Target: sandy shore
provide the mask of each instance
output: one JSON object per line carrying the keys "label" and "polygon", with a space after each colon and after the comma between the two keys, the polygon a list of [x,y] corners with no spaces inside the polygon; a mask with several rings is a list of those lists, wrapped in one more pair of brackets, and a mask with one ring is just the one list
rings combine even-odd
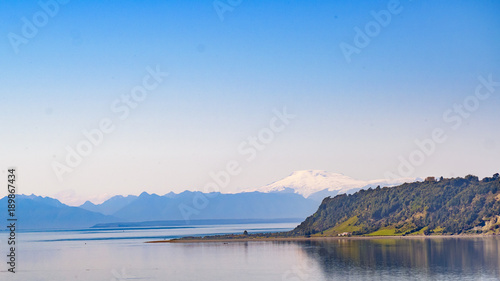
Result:
{"label": "sandy shore", "polygon": [[221,243],[238,242],[252,242],[275,241],[320,241],[343,240],[359,240],[382,239],[427,239],[450,238],[475,238],[496,237],[493,235],[432,235],[428,236],[422,235],[415,235],[411,236],[365,236],[343,237],[308,237],[310,238],[302,237],[266,238],[246,238],[224,239],[174,239],[166,240],[148,241],[144,243],[213,243],[217,242]]}

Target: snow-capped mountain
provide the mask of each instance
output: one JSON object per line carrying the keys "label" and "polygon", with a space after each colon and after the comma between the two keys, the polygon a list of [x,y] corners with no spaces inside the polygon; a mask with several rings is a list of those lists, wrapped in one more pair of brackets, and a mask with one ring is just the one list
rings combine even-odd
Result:
{"label": "snow-capped mountain", "polygon": [[379,186],[393,186],[408,182],[413,182],[418,179],[412,178],[405,178],[389,181],[385,179],[372,180],[368,181],[358,180],[342,174],[329,172],[321,170],[305,170],[301,171],[295,171],[290,176],[260,188],[256,189],[256,191],[265,192],[291,192],[299,194],[307,198],[319,197],[317,199],[321,200],[325,197],[343,193],[353,193],[361,189]]}

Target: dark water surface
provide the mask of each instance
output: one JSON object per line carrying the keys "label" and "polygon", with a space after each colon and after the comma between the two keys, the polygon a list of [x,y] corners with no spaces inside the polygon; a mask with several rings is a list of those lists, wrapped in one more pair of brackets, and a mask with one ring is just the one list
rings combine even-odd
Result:
{"label": "dark water surface", "polygon": [[359,240],[340,239],[284,242],[286,241],[176,244],[146,244],[145,241],[163,239],[185,235],[193,235],[213,233],[238,233],[244,230],[255,231],[279,231],[293,228],[295,224],[256,224],[195,227],[191,228],[88,230],[76,231],[18,233],[18,240],[16,274],[7,273],[6,236],[2,233],[0,280],[223,280],[421,280],[500,280],[500,237],[381,239]]}

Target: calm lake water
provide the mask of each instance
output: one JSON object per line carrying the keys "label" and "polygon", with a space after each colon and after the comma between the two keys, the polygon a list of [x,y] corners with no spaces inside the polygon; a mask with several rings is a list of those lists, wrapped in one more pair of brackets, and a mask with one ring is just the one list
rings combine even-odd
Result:
{"label": "calm lake water", "polygon": [[240,233],[246,230],[251,232],[266,231],[282,231],[294,228],[296,223],[258,224],[162,228],[158,229],[121,229],[18,233],[17,273],[13,274],[6,271],[6,234],[1,232],[1,263],[0,280],[223,280],[375,280],[500,280],[500,237],[479,238],[462,238],[343,240],[330,240],[294,242],[246,242],[174,244],[144,244],[145,241],[164,239],[188,235],[224,233]]}

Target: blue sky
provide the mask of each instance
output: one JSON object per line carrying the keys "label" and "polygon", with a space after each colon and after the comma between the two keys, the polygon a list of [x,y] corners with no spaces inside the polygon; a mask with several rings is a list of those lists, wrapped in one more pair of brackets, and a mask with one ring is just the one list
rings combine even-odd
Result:
{"label": "blue sky", "polygon": [[[99,198],[115,194],[137,194],[143,191],[159,193],[198,189],[211,179],[208,172],[222,170],[230,159],[241,163],[241,171],[223,191],[232,192],[264,185],[288,175],[294,170],[317,169],[339,172],[360,179],[383,178],[388,171],[396,173],[401,161],[418,148],[414,141],[429,138],[435,128],[442,128],[449,138],[411,172],[410,177],[441,176],[461,176],[471,173],[484,177],[499,171],[500,141],[499,123],[500,87],[479,105],[455,131],[442,117],[445,112],[475,93],[481,75],[500,82],[500,3],[496,1],[399,1],[399,5],[389,1],[243,1],[220,18],[213,4],[228,3],[224,1],[71,1],[58,7],[26,42],[13,47],[12,34],[23,37],[24,18],[32,23],[45,11],[37,1],[0,2],[0,52],[1,56],[0,81],[1,167],[17,166],[20,174],[20,192],[81,198]],[[53,161],[64,163],[66,146],[75,147],[83,138],[82,131],[97,128],[100,121],[108,116],[116,127],[81,163],[59,181],[53,170]],[[158,66],[170,75],[121,121],[110,108],[112,103],[141,83],[149,68]],[[242,142],[267,127],[275,109],[285,108],[296,116],[250,163],[237,149]],[[354,45],[357,27],[363,30],[374,20],[372,13],[388,9],[388,5],[397,5],[400,10],[370,41],[347,61],[339,45],[343,43]]]}

